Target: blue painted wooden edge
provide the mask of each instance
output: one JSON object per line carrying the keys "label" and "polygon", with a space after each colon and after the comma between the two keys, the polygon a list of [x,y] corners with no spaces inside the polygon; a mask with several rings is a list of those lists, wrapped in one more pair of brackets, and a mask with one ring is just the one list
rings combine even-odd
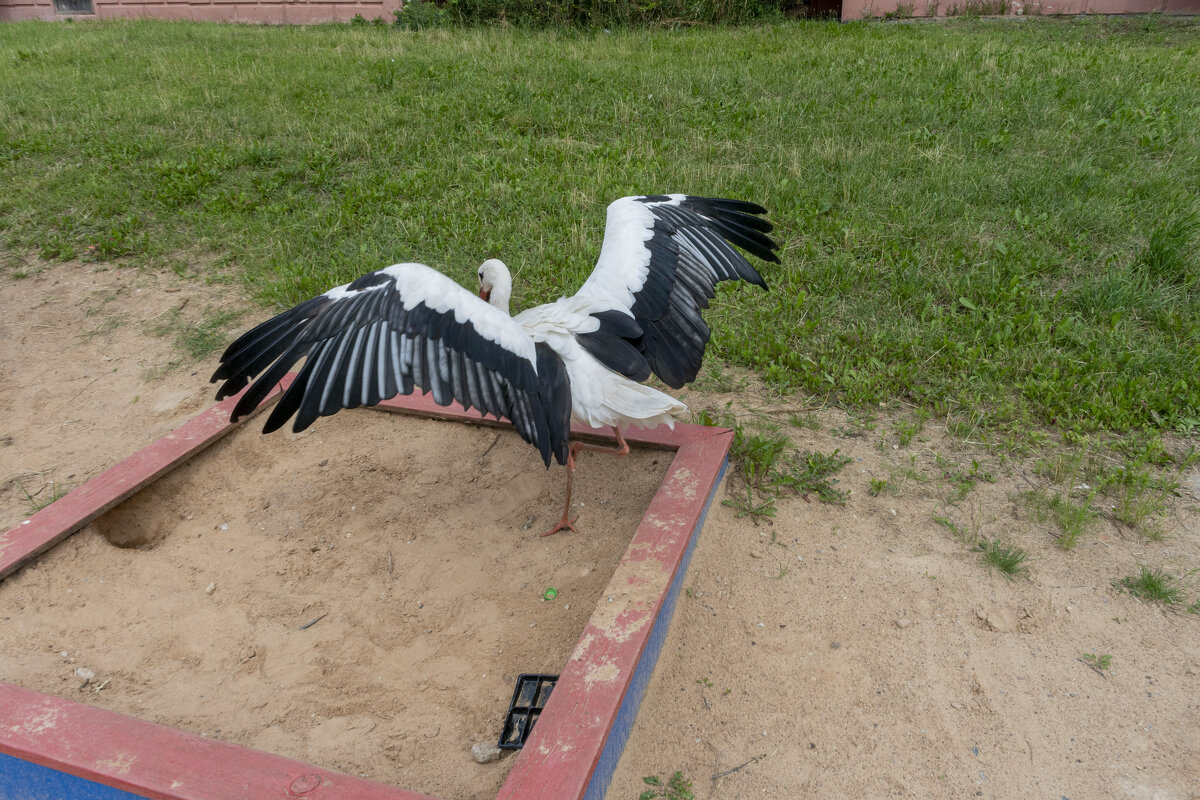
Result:
{"label": "blue painted wooden edge", "polygon": [[648,639],[589,781],[582,800],[603,800],[635,723],[638,711],[665,641],[691,557],[715,495],[722,482],[728,463],[727,457],[723,462],[678,566]]}
{"label": "blue painted wooden edge", "polygon": [[1,753],[0,754],[0,800],[144,800],[142,796],[134,794]]}

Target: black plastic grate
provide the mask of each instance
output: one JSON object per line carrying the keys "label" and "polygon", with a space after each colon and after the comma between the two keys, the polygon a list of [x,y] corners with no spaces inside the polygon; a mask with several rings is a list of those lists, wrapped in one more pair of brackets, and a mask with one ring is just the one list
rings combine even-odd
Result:
{"label": "black plastic grate", "polygon": [[508,709],[498,747],[502,749],[521,749],[551,694],[559,676],[544,674],[522,674],[518,676],[512,700]]}

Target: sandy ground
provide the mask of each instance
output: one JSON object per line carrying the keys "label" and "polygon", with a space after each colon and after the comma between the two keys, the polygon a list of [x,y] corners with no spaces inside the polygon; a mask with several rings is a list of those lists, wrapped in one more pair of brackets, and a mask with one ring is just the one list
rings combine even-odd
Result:
{"label": "sandy ground", "polygon": [[[1164,611],[1118,592],[1112,584],[1144,563],[1179,575],[1200,566],[1200,499],[1183,490],[1162,524],[1171,536],[1157,543],[1103,519],[1068,554],[1055,546],[1050,525],[1033,520],[1018,494],[1039,483],[1028,464],[1000,460],[930,424],[905,448],[897,445],[889,412],[881,410],[873,428],[851,424],[839,410],[822,410],[819,430],[787,428],[798,447],[852,456],[839,485],[853,493],[843,508],[795,498],[780,500],[774,524],[758,524],[714,503],[694,556],[667,643],[608,798],[632,800],[647,788],[642,777],[683,772],[698,798],[788,797],[1200,798],[1200,615]],[[423,432],[468,455],[465,472],[449,472],[443,458],[387,460],[374,448],[347,453],[340,442],[385,437],[390,423],[340,414],[299,437],[239,434],[140,501],[169,505],[176,519],[133,531],[127,521],[89,528],[1,586],[0,679],[453,798],[491,797],[507,764],[479,766],[465,760],[472,738],[495,736],[477,707],[511,689],[509,651],[536,635],[570,640],[576,606],[542,604],[530,590],[545,580],[583,595],[607,576],[602,541],[628,539],[600,501],[625,495],[628,473],[597,466],[581,496],[606,534],[535,541],[531,532],[552,520],[561,475],[542,471],[520,443],[502,440],[484,457],[496,433],[454,425]],[[0,435],[0,523],[8,527],[28,513],[31,495],[76,485],[170,429],[210,402],[209,363],[188,365],[157,322],[191,298],[179,315],[193,320],[232,304],[233,293],[167,276],[74,264],[7,281],[0,295],[0,389],[10,402]],[[1030,575],[1011,582],[985,568],[975,553],[932,519],[937,514],[1030,551]],[[747,416],[769,403],[747,389],[732,393],[687,391],[692,408],[734,406]],[[416,697],[396,684],[382,707],[355,695],[421,661]],[[455,719],[426,744],[402,715],[432,705]],[[952,505],[945,470],[969,471],[973,460],[993,477]],[[492,673],[458,659],[446,642],[469,641],[505,666]],[[106,646],[138,627],[162,637],[156,649]],[[209,717],[203,709],[235,688],[256,699]],[[113,679],[101,692],[77,686],[79,665]],[[871,479],[894,476],[908,471],[897,493],[867,494]],[[153,539],[148,548],[116,549],[104,531]],[[135,580],[100,584],[94,567],[106,560]],[[478,586],[499,573],[500,597],[471,604]],[[449,752],[455,769],[421,778],[425,762]],[[621,466],[653,484],[653,455]],[[1103,675],[1078,660],[1083,653],[1112,654]],[[322,599],[323,582],[353,586],[347,598]],[[424,562],[408,555],[428,543],[442,543]],[[453,516],[468,493],[476,520]],[[415,481],[410,495],[373,491]],[[287,693],[300,693],[305,711],[287,709]],[[517,473],[532,480],[516,494],[508,482]],[[784,421],[788,408],[773,401],[769,413]],[[295,628],[327,611],[330,616],[302,632]],[[207,626],[200,642],[187,636],[193,625]]]}
{"label": "sandy ground", "polygon": [[[518,673],[560,671],[665,473],[669,454],[644,449],[623,460],[583,455],[574,494],[584,504],[577,534],[540,538],[561,512],[563,471],[545,471],[537,453],[511,432],[361,409],[336,415],[299,434],[260,435],[253,421],[116,508],[1,584],[0,675],[5,681],[446,798],[493,798],[513,759],[478,766],[469,754],[475,740],[497,741]],[[107,392],[107,372],[87,386],[94,410],[70,406],[76,418],[66,451],[55,428],[36,430],[34,419],[64,410],[50,401],[10,434],[16,469],[5,497],[4,522],[15,524],[51,474],[76,482],[91,476],[74,465],[75,454],[90,446],[111,454],[91,417],[122,419],[133,431],[159,380],[124,380],[125,392]],[[95,300],[96,284],[124,278],[148,282],[136,296],[142,310],[177,294],[132,271],[97,274],[78,300],[37,303],[34,325],[11,325],[26,351],[56,351],[58,381],[94,366],[97,344],[106,354],[141,352],[146,326],[132,323],[83,340],[68,334],[70,318]],[[55,297],[65,282],[48,273],[25,281],[34,296]],[[179,368],[199,406],[213,393],[193,368]],[[4,370],[14,383],[27,387],[47,379],[38,367],[26,382],[18,358]],[[541,599],[546,586],[558,590],[553,603]],[[83,687],[78,669],[95,674]]]}

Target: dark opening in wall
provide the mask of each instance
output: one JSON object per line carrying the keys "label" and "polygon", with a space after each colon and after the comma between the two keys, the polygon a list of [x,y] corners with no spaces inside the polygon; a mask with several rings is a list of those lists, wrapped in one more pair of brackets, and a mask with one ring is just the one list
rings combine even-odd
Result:
{"label": "dark opening in wall", "polygon": [[56,14],[65,15],[91,15],[95,13],[92,0],[54,0],[54,6]]}

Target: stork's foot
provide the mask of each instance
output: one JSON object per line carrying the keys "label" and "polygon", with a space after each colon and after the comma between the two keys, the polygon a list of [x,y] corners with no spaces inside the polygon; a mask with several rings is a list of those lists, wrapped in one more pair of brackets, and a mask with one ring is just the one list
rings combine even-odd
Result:
{"label": "stork's foot", "polygon": [[567,484],[563,517],[555,527],[540,535],[544,537],[552,535],[564,530],[575,532],[574,523],[578,518],[570,519],[569,514],[572,488],[575,469],[575,457],[580,451],[589,450],[612,453],[618,456],[628,455],[630,449],[621,432],[614,425],[613,430],[620,447],[614,448],[576,442],[572,442],[569,447],[566,465],[567,471]]}
{"label": "stork's foot", "polygon": [[562,520],[559,521],[552,529],[539,535],[542,537],[550,536],[564,530],[569,530],[572,532],[576,532],[574,524],[578,519],[578,517],[569,520],[565,515]]}

